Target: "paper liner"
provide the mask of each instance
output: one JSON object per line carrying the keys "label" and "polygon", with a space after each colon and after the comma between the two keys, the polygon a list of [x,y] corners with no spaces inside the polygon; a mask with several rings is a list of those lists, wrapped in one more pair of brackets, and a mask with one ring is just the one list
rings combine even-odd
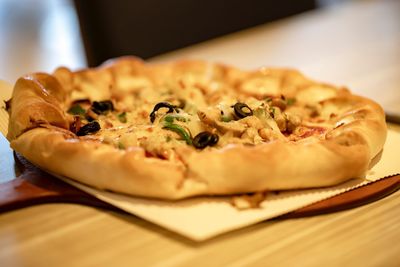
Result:
{"label": "paper liner", "polygon": [[326,188],[302,190],[295,190],[269,194],[258,209],[239,210],[231,205],[229,197],[199,197],[176,201],[166,201],[127,196],[95,189],[66,178],[61,178],[65,181],[96,197],[121,209],[145,219],[196,241],[202,241],[223,233],[279,216],[328,198],[371,183],[389,175],[400,173],[400,166],[398,166],[395,153],[400,150],[400,134],[392,130],[389,130],[386,144],[380,160],[368,173],[365,179],[354,179],[336,186]]}

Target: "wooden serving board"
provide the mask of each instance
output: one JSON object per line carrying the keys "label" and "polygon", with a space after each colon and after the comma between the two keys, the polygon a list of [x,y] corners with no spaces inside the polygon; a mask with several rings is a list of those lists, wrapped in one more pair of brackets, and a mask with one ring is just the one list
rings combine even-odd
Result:
{"label": "wooden serving board", "polygon": [[[74,203],[92,206],[112,210],[123,211],[86,193],[44,172],[33,165],[19,154],[14,154],[15,161],[18,169],[21,171],[21,175],[15,179],[5,183],[0,184],[0,212],[8,211],[33,205],[48,203]],[[316,203],[300,209],[278,218],[292,218],[310,216],[339,211],[355,207],[366,204],[384,197],[396,191],[400,188],[400,175],[393,175],[378,181]]]}

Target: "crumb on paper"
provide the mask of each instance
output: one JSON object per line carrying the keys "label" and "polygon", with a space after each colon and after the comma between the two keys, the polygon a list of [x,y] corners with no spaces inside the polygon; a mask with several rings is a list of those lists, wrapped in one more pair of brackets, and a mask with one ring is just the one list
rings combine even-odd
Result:
{"label": "crumb on paper", "polygon": [[375,171],[371,170],[367,172],[367,175],[371,175],[369,176],[375,175]]}
{"label": "crumb on paper", "polygon": [[238,209],[241,210],[256,208],[260,208],[260,204],[265,200],[267,193],[268,192],[254,192],[256,193],[252,193],[234,196],[231,199],[231,204]]}

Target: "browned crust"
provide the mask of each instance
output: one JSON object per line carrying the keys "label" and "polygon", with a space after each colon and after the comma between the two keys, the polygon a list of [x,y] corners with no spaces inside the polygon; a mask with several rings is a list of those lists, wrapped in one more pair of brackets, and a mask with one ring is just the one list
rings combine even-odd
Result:
{"label": "browned crust", "polygon": [[183,165],[177,164],[155,158],[147,158],[143,149],[139,148],[126,151],[119,150],[107,145],[95,142],[82,142],[78,139],[67,136],[61,131],[45,128],[36,128],[26,132],[11,142],[12,148],[19,152],[29,160],[48,171],[61,175],[74,178],[79,181],[96,187],[102,189],[108,189],[113,191],[136,195],[150,196],[164,198],[175,198],[178,183],[183,180]]}
{"label": "browned crust", "polygon": [[[353,105],[336,119],[337,127],[326,134],[326,141],[315,138],[308,138],[295,143],[280,141],[276,141],[256,146],[230,145],[221,149],[208,149],[200,151],[189,148],[176,151],[182,160],[176,162],[146,157],[142,148],[119,150],[111,146],[95,142],[82,142],[75,136],[62,129],[68,129],[70,117],[63,110],[68,101],[68,93],[72,90],[95,90],[96,86],[104,86],[98,98],[106,98],[115,90],[108,84],[117,84],[120,79],[133,73],[140,74],[147,71],[146,75],[155,82],[161,82],[163,77],[188,69],[198,72],[210,66],[203,62],[187,61],[154,66],[149,70],[143,70],[143,61],[133,58],[124,58],[95,69],[73,72],[65,68],[58,69],[54,75],[34,74],[19,79],[15,85],[11,106],[8,138],[14,149],[45,170],[69,177],[98,188],[129,194],[161,198],[174,199],[197,195],[215,195],[272,190],[278,190],[330,186],[352,178],[363,177],[372,158],[382,149],[386,136],[386,126],[382,108],[373,101],[349,94],[346,89],[334,99],[325,100],[335,102],[350,101]],[[299,88],[306,88],[314,83],[295,71],[277,70],[270,70],[268,75],[280,77],[280,84],[289,95],[295,93],[294,84]],[[241,87],[237,80],[240,70],[217,64],[217,78],[230,79],[229,83]],[[292,75],[283,76],[286,71]]]}
{"label": "browned crust", "polygon": [[206,194],[216,195],[270,190],[278,190],[327,186],[333,185],[349,179],[363,176],[368,166],[368,148],[361,137],[351,132],[345,134],[346,143],[351,141],[351,145],[338,145],[337,140],[321,142],[313,142],[309,144],[275,142],[256,147],[244,146],[234,146],[219,150],[210,150],[185,154],[185,164],[175,163],[155,158],[147,158],[142,148],[134,149],[125,152],[103,144],[92,142],[83,143],[61,132],[46,128],[35,128],[23,134],[18,138],[11,142],[11,146],[29,160],[48,171],[72,178],[84,183],[100,188],[128,194],[173,199]]}
{"label": "browned crust", "polygon": [[10,116],[9,120],[10,120],[7,138],[11,141],[27,130],[36,127],[40,124],[49,124],[63,128],[68,129],[69,125],[66,117],[61,107],[62,103],[65,98],[65,94],[57,79],[47,74],[41,73],[36,73],[20,78],[15,84],[11,102]]}

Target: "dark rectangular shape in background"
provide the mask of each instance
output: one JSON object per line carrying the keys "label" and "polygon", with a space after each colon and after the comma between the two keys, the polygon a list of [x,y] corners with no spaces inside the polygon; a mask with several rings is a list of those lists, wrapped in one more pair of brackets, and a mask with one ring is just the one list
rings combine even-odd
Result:
{"label": "dark rectangular shape in background", "polygon": [[315,8],[315,1],[307,0],[285,0],[281,1],[265,0],[232,0],[228,1],[212,0],[195,1],[191,0],[142,0],[138,1],[80,0],[74,0],[77,9],[88,62],[89,66],[95,66],[110,58],[126,55],[135,55],[143,58],[147,58],[233,32],[295,14]]}

